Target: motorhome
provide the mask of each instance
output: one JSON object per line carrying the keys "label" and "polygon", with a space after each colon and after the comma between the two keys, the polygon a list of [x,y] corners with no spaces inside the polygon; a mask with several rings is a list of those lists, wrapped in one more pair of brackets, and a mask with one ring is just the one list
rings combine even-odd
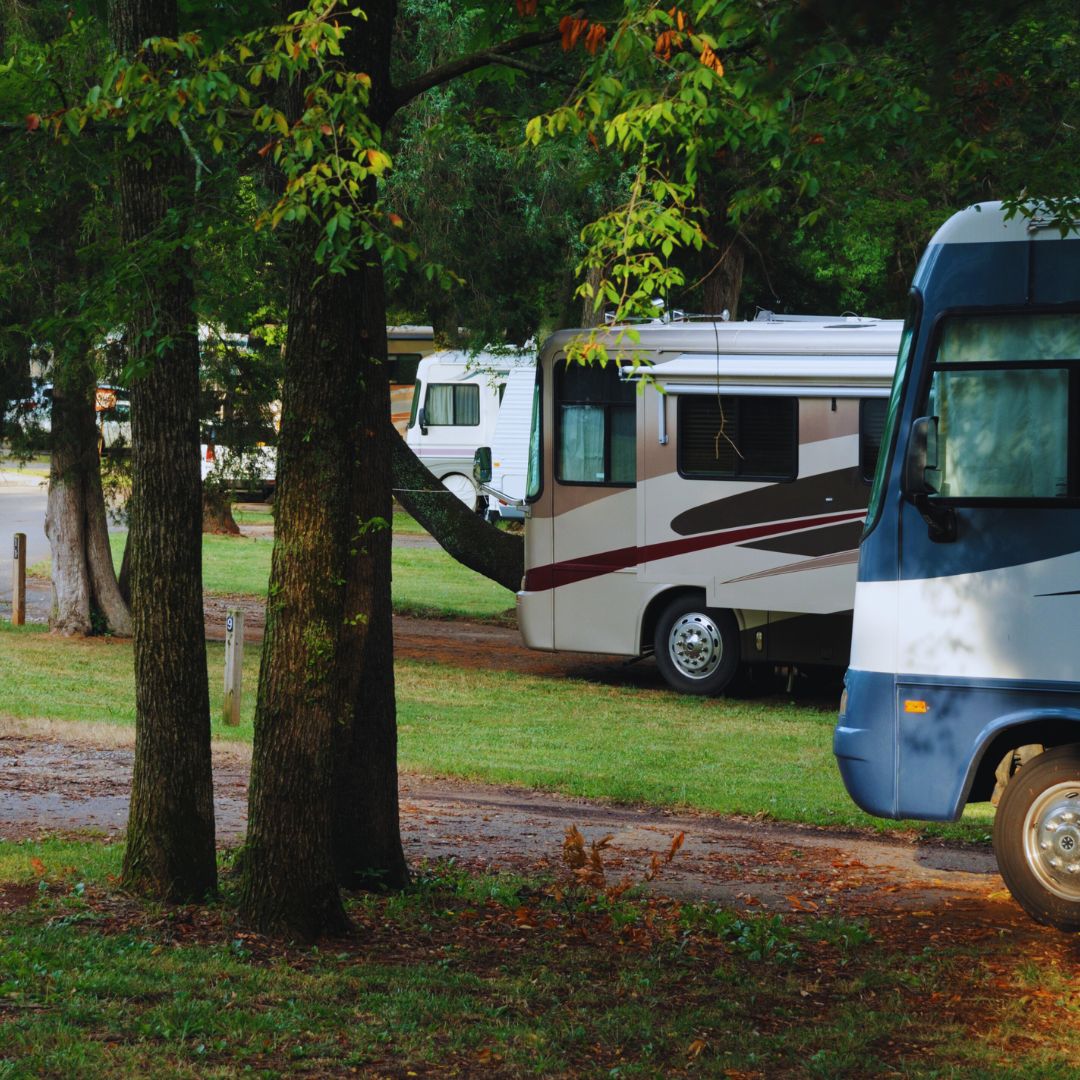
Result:
{"label": "motorhome", "polygon": [[435,351],[433,326],[403,324],[387,326],[387,373],[390,386],[391,410],[391,420],[400,435],[405,436],[418,366],[423,357]]}
{"label": "motorhome", "polygon": [[532,648],[634,656],[652,654],[668,683],[685,692],[711,694],[722,692],[745,664],[845,666],[848,657],[857,552],[902,323],[852,317],[765,317],[748,322],[682,321],[609,329],[601,335],[610,359],[605,365],[567,362],[567,350],[585,331],[559,331],[544,345],[538,365],[529,466],[524,581],[516,602],[523,640]]}
{"label": "motorhome", "polygon": [[[524,372],[527,383],[531,384],[536,355],[527,352],[503,353],[483,352],[474,355],[464,351],[444,350],[426,356],[419,362],[405,441],[421,461],[452,493],[473,510],[487,510],[488,495],[482,495],[473,479],[474,453],[479,446],[492,446],[503,398],[513,372]],[[521,429],[521,441],[527,441],[527,426]]]}
{"label": "motorhome", "polygon": [[993,837],[999,868],[1014,897],[1035,919],[1069,930],[1080,930],[1080,675],[1077,664],[1080,591],[1080,235],[1034,209],[1011,218],[997,202],[973,206],[951,217],[934,236],[917,269],[859,558],[852,651],[834,744],[844,783],[862,809],[883,817],[956,820],[969,803],[996,802]]}

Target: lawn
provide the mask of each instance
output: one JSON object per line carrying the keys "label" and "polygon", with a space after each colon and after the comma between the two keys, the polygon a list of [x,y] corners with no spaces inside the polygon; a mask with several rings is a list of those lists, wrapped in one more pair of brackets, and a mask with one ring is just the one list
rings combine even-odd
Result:
{"label": "lawn", "polygon": [[837,917],[757,915],[573,885],[566,874],[544,880],[470,875],[448,863],[423,869],[404,894],[349,899],[355,935],[307,949],[262,938],[236,925],[227,863],[222,900],[203,908],[146,905],[114,891],[120,846],[51,841],[0,845],[0,884],[0,898],[12,897],[0,924],[0,1076],[81,1077],[378,1076],[532,1076],[789,1078],[1073,1078],[1080,1049],[1075,960],[1048,956],[1053,944],[1037,931],[1007,937],[975,935],[963,921],[866,924]]}
{"label": "lawn", "polygon": [[[659,690],[602,686],[578,680],[544,678],[399,660],[396,666],[400,762],[406,770],[550,790],[583,796],[829,825],[901,829],[970,840],[988,838],[992,812],[988,806],[971,807],[960,824],[887,822],[862,814],[846,795],[830,750],[835,712],[775,699],[748,702],[695,698]],[[15,630],[0,623],[0,717],[133,724],[134,694],[130,643],[107,640],[58,640],[33,627]],[[245,667],[241,726],[227,729],[220,721],[224,655],[222,644],[207,644],[215,736],[250,741],[257,678],[257,650],[250,649]]]}
{"label": "lawn", "polygon": [[[423,547],[395,547],[392,557],[394,611],[398,613],[433,618],[462,618],[506,624],[513,620],[514,593],[463,566],[440,549]],[[203,536],[203,571],[205,592],[216,595],[265,597],[267,591],[273,542],[271,538],[215,535],[207,534]],[[127,533],[110,533],[114,561],[119,568]],[[412,535],[422,534],[423,530],[407,515],[402,515],[402,530]],[[44,578],[50,574],[49,560],[31,566],[31,573]],[[246,524],[269,523],[259,511],[241,513],[251,519]]]}

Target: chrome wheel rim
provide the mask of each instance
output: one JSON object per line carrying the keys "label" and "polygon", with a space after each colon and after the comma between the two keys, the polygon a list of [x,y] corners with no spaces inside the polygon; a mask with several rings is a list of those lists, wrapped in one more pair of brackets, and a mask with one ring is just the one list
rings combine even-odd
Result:
{"label": "chrome wheel rim", "polygon": [[1024,822],[1024,842],[1026,859],[1033,873],[1048,891],[1061,898],[1074,903],[1080,903],[1080,779],[1056,784],[1041,793],[1029,809]]}
{"label": "chrome wheel rim", "polygon": [[668,636],[668,655],[676,669],[684,676],[691,679],[705,679],[717,670],[723,657],[723,643],[719,629],[713,620],[706,614],[698,612],[689,612],[679,617],[674,623]]}

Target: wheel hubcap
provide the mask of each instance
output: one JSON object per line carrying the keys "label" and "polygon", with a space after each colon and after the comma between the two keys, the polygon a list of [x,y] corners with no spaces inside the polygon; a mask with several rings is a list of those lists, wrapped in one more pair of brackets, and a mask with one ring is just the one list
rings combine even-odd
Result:
{"label": "wheel hubcap", "polygon": [[1044,886],[1055,895],[1073,902],[1080,901],[1080,782],[1074,781],[1055,785],[1041,794],[1028,811],[1024,827],[1025,851],[1029,865]]}
{"label": "wheel hubcap", "polygon": [[723,645],[719,629],[710,617],[704,613],[692,612],[681,616],[674,624],[668,637],[668,648],[670,659],[682,675],[694,679],[703,679],[712,674],[720,664],[723,653]]}

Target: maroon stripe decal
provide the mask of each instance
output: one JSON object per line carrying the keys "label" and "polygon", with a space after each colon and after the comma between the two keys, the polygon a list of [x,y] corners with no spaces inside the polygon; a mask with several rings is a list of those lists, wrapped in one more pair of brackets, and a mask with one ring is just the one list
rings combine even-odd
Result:
{"label": "maroon stripe decal", "polygon": [[862,509],[856,512],[847,512],[783,522],[774,522],[658,543],[640,548],[635,546],[612,550],[527,570],[524,585],[525,592],[538,592],[604,575],[618,570],[648,562],[716,547],[736,544],[765,537],[863,518],[866,512]]}

